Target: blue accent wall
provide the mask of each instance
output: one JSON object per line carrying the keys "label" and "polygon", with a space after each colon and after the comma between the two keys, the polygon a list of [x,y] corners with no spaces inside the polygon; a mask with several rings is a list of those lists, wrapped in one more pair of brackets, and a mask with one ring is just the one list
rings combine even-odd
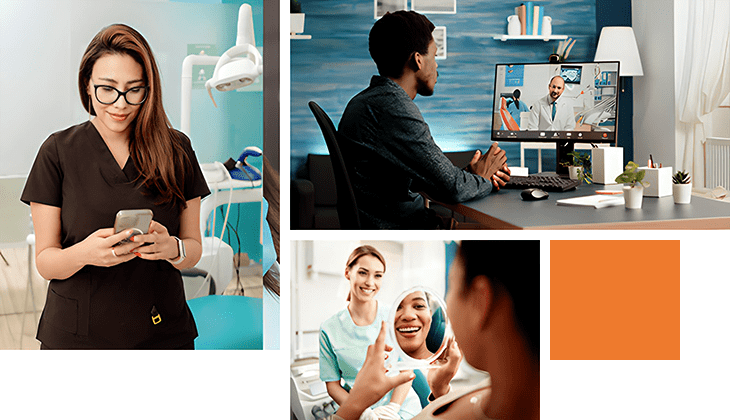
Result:
{"label": "blue accent wall", "polygon": [[[633,78],[631,77],[622,78],[623,87],[623,91],[619,91],[619,99],[617,145],[624,148],[624,163],[634,159],[633,154]],[[597,35],[599,36],[603,27],[608,26],[632,26],[632,19],[631,0],[596,0],[596,19]]]}
{"label": "blue accent wall", "polygon": [[[445,151],[460,151],[479,148],[485,151],[489,146],[495,64],[509,62],[520,63],[547,62],[549,56],[558,45],[558,41],[501,41],[492,39],[492,34],[505,34],[508,17],[520,3],[477,0],[457,0],[457,14],[426,14],[436,26],[447,26],[447,59],[438,61],[439,78],[433,97],[417,97],[416,101],[438,145]],[[308,0],[301,5],[306,16],[304,33],[312,35],[312,40],[291,40],[291,177],[302,175],[308,153],[328,153],[321,133],[307,105],[310,100],[317,101],[337,124],[349,99],[368,85],[371,77],[377,70],[368,53],[368,33],[373,24],[373,1],[343,3],[327,0]],[[552,17],[553,34],[570,36],[577,40],[567,62],[593,61],[597,41],[596,0],[554,0],[537,2],[544,7],[545,15]],[[519,143],[501,142],[501,146],[508,152],[508,165],[519,166]],[[532,172],[537,171],[537,151],[526,151],[527,164]],[[543,152],[544,168],[554,167],[554,152]]]}

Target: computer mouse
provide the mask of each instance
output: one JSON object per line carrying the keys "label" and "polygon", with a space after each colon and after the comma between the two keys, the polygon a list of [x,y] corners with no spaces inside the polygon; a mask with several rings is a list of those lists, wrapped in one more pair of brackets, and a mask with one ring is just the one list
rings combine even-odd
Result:
{"label": "computer mouse", "polygon": [[529,188],[521,191],[521,196],[524,201],[534,201],[538,200],[547,199],[549,195],[547,192],[537,188]]}

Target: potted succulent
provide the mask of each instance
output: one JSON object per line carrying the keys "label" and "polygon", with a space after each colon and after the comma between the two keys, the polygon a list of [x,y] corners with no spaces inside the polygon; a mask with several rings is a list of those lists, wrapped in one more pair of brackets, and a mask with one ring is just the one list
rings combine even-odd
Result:
{"label": "potted succulent", "polygon": [[690,175],[686,172],[681,171],[677,171],[672,177],[673,185],[673,195],[675,204],[689,204],[691,200],[692,184]]}
{"label": "potted succulent", "polygon": [[301,4],[298,0],[290,0],[290,34],[293,35],[305,32],[304,31],[304,27],[305,15],[306,14],[302,13]]}
{"label": "potted succulent", "polygon": [[592,183],[591,168],[591,158],[589,154],[574,151],[567,154],[572,157],[572,162],[561,162],[561,166],[567,166],[569,170],[570,179],[577,179],[588,184]]}
{"label": "potted succulent", "polygon": [[615,181],[618,183],[623,183],[623,193],[625,201],[625,207],[629,209],[638,209],[642,207],[643,189],[649,186],[649,184],[643,181],[645,174],[645,170],[640,170],[637,164],[633,161],[629,161],[625,168],[625,171],[616,177]]}

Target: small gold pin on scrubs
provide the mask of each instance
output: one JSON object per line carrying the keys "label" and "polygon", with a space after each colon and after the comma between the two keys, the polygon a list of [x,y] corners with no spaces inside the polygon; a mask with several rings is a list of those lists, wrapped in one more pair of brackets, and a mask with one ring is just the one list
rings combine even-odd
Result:
{"label": "small gold pin on scrubs", "polygon": [[161,317],[159,313],[157,311],[155,306],[153,306],[151,312],[151,317],[153,324],[157,325],[158,324],[161,322]]}

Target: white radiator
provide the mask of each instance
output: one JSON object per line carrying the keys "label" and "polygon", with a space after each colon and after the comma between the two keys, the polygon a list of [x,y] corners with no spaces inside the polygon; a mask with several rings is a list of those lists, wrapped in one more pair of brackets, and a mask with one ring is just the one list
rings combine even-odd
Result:
{"label": "white radiator", "polygon": [[704,142],[705,176],[705,187],[710,189],[721,186],[727,189],[730,188],[730,138],[707,137]]}

